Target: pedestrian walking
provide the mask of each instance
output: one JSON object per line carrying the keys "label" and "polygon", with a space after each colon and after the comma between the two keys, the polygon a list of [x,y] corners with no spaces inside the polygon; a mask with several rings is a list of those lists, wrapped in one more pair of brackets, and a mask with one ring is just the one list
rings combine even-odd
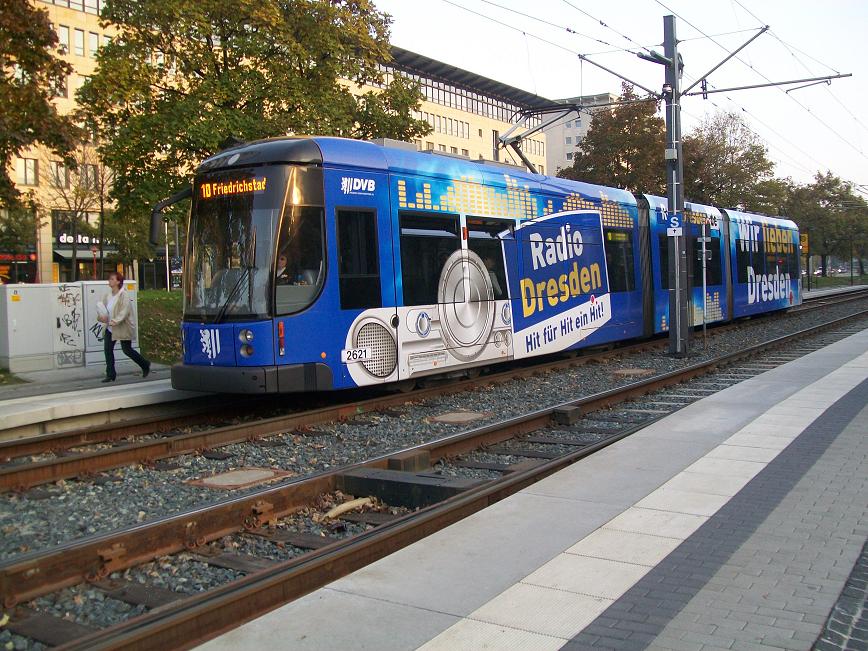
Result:
{"label": "pedestrian walking", "polygon": [[150,371],[151,363],[132,348],[131,341],[133,337],[133,326],[131,318],[131,302],[123,287],[124,277],[121,273],[114,271],[109,274],[108,282],[111,291],[104,296],[98,308],[98,320],[105,324],[104,348],[106,363],[106,377],[101,381],[104,383],[116,381],[114,351],[115,343],[120,340],[122,352],[142,368],[143,377],[147,377]]}

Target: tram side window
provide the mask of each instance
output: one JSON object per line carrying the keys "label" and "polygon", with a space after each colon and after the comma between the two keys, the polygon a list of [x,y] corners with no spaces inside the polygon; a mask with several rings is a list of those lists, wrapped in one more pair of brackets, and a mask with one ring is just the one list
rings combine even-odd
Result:
{"label": "tram side window", "polygon": [[797,248],[796,251],[785,255],[786,267],[791,279],[797,279],[800,277],[799,266],[800,260]]}
{"label": "tram side window", "polygon": [[605,250],[610,292],[629,292],[635,289],[633,249],[631,235],[629,231],[613,229],[604,229]]}
{"label": "tram side window", "polygon": [[458,216],[427,213],[399,213],[403,296],[404,304],[408,306],[417,305],[429,305],[438,303],[438,284],[443,267],[447,259],[452,253],[460,248]]}
{"label": "tram side window", "polygon": [[782,274],[789,273],[791,278],[799,278],[795,255],[786,253],[771,253],[766,256],[766,268],[768,275],[776,272]]}
{"label": "tram side window", "polygon": [[[706,285],[709,286],[722,284],[722,262],[720,254],[720,237],[711,237],[709,243],[706,243],[706,252],[710,252],[710,256],[706,263]],[[695,255],[693,283],[694,287],[702,287],[702,277],[701,242],[694,242],[694,251]]]}
{"label": "tram side window", "polygon": [[319,293],[325,279],[324,248],[323,209],[319,207],[301,206],[287,206],[279,232],[275,273],[275,311],[277,315],[286,314],[300,311],[310,305]]}
{"label": "tram side window", "polygon": [[341,309],[359,309],[378,308],[382,306],[379,264],[377,244],[376,213],[372,211],[346,210],[337,210],[336,217],[338,256],[338,266]]}
{"label": "tram side window", "polygon": [[669,237],[666,235],[659,235],[658,238],[659,258],[660,262],[659,268],[660,282],[661,289],[665,290],[669,290]]}
{"label": "tram side window", "polygon": [[468,233],[468,248],[481,258],[487,269],[493,292],[493,299],[498,300],[509,298],[506,276],[504,268],[504,252],[503,248],[506,242],[514,243],[514,239],[505,241],[498,237],[500,233],[509,230],[514,232],[514,224],[501,221],[472,217],[468,217],[467,221]]}
{"label": "tram side window", "polygon": [[753,258],[756,258],[756,264],[762,264],[758,254],[755,257],[750,250],[754,243],[748,240],[737,240],[735,248],[736,252],[737,282],[741,284],[746,284],[748,280],[748,275],[747,271],[748,267],[752,267],[756,273],[763,273],[764,270],[755,268]]}

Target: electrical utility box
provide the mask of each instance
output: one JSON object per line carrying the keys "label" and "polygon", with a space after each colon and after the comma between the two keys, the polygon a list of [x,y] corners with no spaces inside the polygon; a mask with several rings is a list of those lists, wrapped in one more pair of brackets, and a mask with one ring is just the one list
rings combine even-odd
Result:
{"label": "electrical utility box", "polygon": [[[0,367],[19,373],[76,367],[92,364],[104,363],[102,328],[96,328],[96,302],[109,291],[107,281],[94,282],[0,285]],[[133,304],[131,317],[136,331],[136,283],[124,282]],[[116,363],[132,362],[121,354],[116,356]],[[132,343],[137,348],[137,340]]]}

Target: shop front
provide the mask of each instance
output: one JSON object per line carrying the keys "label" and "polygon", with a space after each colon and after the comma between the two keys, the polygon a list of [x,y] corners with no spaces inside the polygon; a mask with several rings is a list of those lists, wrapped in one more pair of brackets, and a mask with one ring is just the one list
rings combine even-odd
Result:
{"label": "shop front", "polygon": [[26,253],[12,253],[0,252],[0,284],[25,283],[33,283],[37,281],[37,257],[35,251],[31,251]]}

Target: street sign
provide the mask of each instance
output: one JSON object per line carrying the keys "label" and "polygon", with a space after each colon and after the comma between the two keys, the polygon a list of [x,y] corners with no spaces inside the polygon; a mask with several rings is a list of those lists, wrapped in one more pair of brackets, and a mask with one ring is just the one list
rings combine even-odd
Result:
{"label": "street sign", "polygon": [[673,228],[667,228],[667,236],[672,237],[679,237],[683,235],[683,227],[677,227]]}

